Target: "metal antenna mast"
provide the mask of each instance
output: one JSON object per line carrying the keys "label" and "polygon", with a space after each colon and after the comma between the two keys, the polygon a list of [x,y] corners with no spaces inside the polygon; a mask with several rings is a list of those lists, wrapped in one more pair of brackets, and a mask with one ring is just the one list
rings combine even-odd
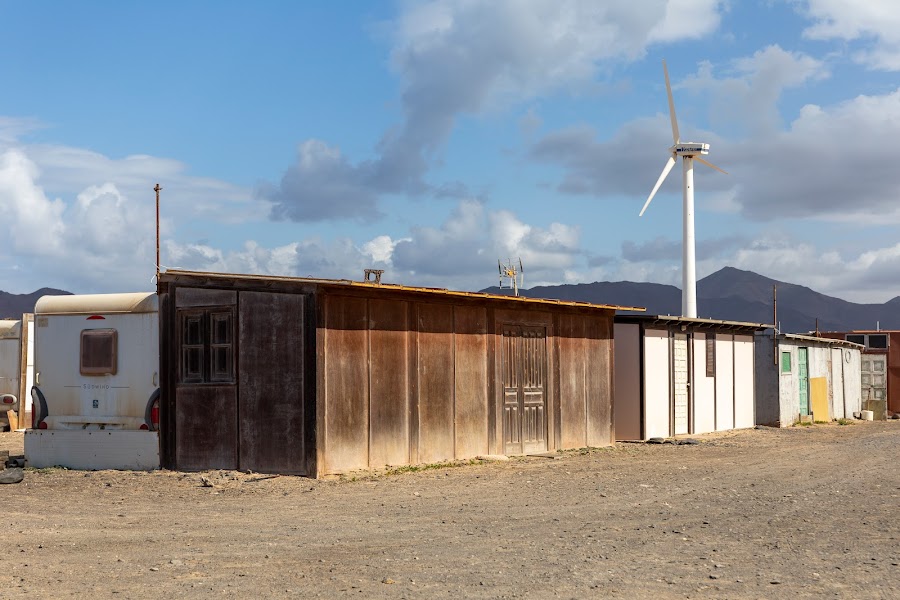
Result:
{"label": "metal antenna mast", "polygon": [[159,282],[160,268],[160,192],[162,189],[158,182],[153,189],[156,194],[156,270],[156,281],[158,286]]}
{"label": "metal antenna mast", "polygon": [[500,277],[499,286],[502,290],[504,288],[503,281],[505,277],[509,282],[509,287],[514,290],[514,296],[519,296],[519,288],[524,286],[524,270],[521,259],[519,257],[517,270],[512,260],[508,258],[508,262],[503,265],[498,258],[498,269]]}

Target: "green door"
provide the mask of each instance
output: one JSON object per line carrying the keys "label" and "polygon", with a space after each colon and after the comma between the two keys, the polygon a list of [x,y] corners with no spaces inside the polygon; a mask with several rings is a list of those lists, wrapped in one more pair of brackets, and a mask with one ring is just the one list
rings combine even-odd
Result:
{"label": "green door", "polygon": [[800,415],[809,415],[809,390],[808,367],[808,348],[798,348],[798,370],[799,392]]}

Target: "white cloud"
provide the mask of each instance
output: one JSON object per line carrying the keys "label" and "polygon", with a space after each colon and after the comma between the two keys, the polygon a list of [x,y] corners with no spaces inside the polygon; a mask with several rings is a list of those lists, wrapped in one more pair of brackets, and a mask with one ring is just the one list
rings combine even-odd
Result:
{"label": "white cloud", "polygon": [[[900,89],[884,95],[860,96],[833,106],[806,105],[786,130],[773,129],[776,103],[783,86],[823,74],[818,63],[804,56],[786,54],[774,46],[740,63],[746,67],[743,77],[716,80],[705,66],[686,85],[701,86],[736,107],[760,97],[761,101],[748,124],[753,134],[737,142],[682,124],[682,136],[711,143],[710,160],[730,173],[727,177],[698,166],[697,202],[699,210],[739,211],[748,218],[758,221],[808,218],[853,223],[900,223],[900,175],[894,158],[900,147]],[[672,144],[667,116],[660,114],[653,119],[643,118],[627,122],[607,140],[598,140],[593,128],[582,126],[548,133],[531,148],[531,157],[537,161],[560,165],[565,169],[558,191],[572,194],[602,196],[630,195],[638,208],[648,194],[662,166],[666,147]],[[679,176],[670,174],[661,192],[672,194],[678,193]]]}
{"label": "white cloud", "polygon": [[741,133],[757,136],[772,132],[782,125],[777,103],[785,89],[801,86],[811,80],[824,78],[829,75],[823,63],[805,54],[786,51],[777,45],[770,45],[747,57],[739,58],[731,62],[730,69],[735,75],[717,78],[713,72],[713,65],[709,62],[701,62],[697,74],[687,77],[678,87],[697,92],[710,99],[711,120],[720,133],[727,133],[720,128],[731,128],[738,124]]}
{"label": "white cloud", "polygon": [[2,223],[3,238],[12,242],[3,251],[13,250],[20,268],[14,287],[27,290],[29,281],[33,289],[47,285],[47,278],[58,281],[58,286],[85,287],[108,291],[123,285],[145,290],[154,271],[151,232],[144,224],[152,221],[151,208],[129,200],[111,183],[87,188],[69,206],[59,199],[50,200],[39,183],[41,173],[35,163],[20,150],[8,150],[0,155],[0,207],[5,217]]}
{"label": "white cloud", "polygon": [[741,205],[744,214],[755,219],[811,218],[864,223],[900,223],[900,205],[895,201],[900,194],[900,174],[897,170],[894,156],[900,145],[900,90],[878,96],[860,96],[833,107],[806,106],[788,130],[766,140],[747,141],[726,151],[739,187],[735,201]]}
{"label": "white cloud", "polygon": [[[376,157],[353,164],[314,139],[302,143],[301,149],[313,144],[328,160],[290,166],[279,186],[261,186],[257,195],[274,203],[273,217],[307,221],[375,214],[375,200],[382,194],[399,193],[418,195],[436,191],[424,178],[438,158],[459,116],[493,110],[543,94],[577,90],[595,85],[592,79],[599,65],[606,61],[628,62],[641,58],[650,44],[703,37],[717,28],[722,1],[714,0],[650,0],[638,3],[631,0],[533,0],[525,4],[516,0],[435,0],[431,2],[407,4],[395,24],[392,63],[401,79],[402,122],[386,131],[376,146]],[[333,175],[340,175],[341,185],[335,185]]]}
{"label": "white cloud", "polygon": [[724,3],[720,0],[670,0],[666,5],[665,16],[662,21],[653,27],[648,36],[649,40],[655,42],[668,42],[700,38],[716,30],[720,21],[719,8]]}
{"label": "white cloud", "polygon": [[44,127],[44,124],[38,120],[33,118],[16,118],[0,115],[0,151],[1,151],[12,145],[25,134],[35,131]]}
{"label": "white cloud", "polygon": [[[74,290],[121,291],[149,289],[155,269],[154,216],[155,208],[153,186],[156,180],[164,183],[162,235],[173,230],[173,223],[199,219],[222,222],[246,219],[252,214],[239,187],[212,179],[192,177],[185,173],[186,167],[177,161],[146,156],[133,156],[116,160],[91,151],[56,145],[26,145],[10,134],[0,147],[0,211],[4,216],[0,231],[6,243],[0,251],[9,263],[15,263],[14,280],[5,284],[6,290],[31,291],[54,281],[53,285]],[[21,134],[29,125],[15,122],[6,130]]]}
{"label": "white cloud", "polygon": [[856,61],[873,69],[892,71],[900,70],[900,5],[892,0],[869,0],[862,2],[849,2],[845,0],[807,0],[799,4],[800,11],[813,21],[813,25],[806,28],[803,33],[805,37],[818,40],[831,40],[836,39],[860,43],[862,49],[854,52],[853,57]]}

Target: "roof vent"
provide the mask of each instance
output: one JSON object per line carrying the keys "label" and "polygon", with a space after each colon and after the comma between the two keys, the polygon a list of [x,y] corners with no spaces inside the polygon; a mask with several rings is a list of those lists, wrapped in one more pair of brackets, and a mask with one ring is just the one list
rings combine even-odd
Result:
{"label": "roof vent", "polygon": [[373,283],[380,284],[381,282],[381,277],[385,270],[379,269],[364,269],[364,281],[369,282],[375,281]]}

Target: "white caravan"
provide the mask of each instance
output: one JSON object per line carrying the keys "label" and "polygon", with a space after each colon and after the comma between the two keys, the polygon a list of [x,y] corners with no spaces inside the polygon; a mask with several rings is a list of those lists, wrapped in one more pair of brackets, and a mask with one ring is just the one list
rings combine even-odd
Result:
{"label": "white caravan", "polygon": [[0,426],[4,427],[8,424],[7,410],[19,411],[19,407],[21,372],[21,360],[22,356],[21,345],[22,322],[18,320],[0,320]]}
{"label": "white caravan", "polygon": [[126,469],[147,470],[159,468],[158,424],[159,420],[159,387],[158,300],[155,292],[87,295],[44,296],[35,304],[35,384],[32,390],[32,428],[25,432],[25,456],[28,467],[62,466],[75,469]]}

